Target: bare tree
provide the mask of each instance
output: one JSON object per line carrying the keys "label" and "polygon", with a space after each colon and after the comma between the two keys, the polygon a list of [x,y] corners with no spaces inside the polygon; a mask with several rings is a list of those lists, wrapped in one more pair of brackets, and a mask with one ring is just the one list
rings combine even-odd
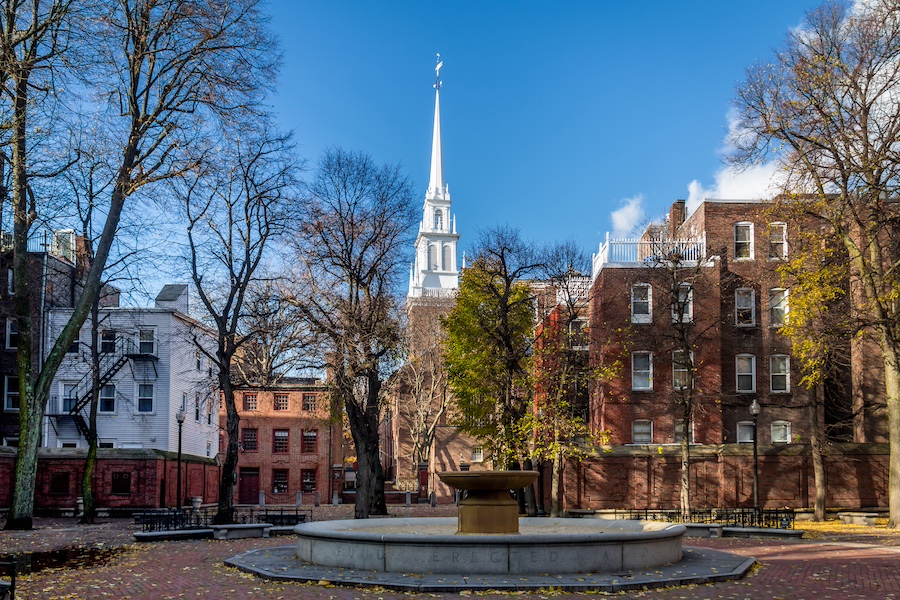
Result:
{"label": "bare tree", "polygon": [[346,411],[359,463],[355,511],[356,518],[386,514],[383,468],[380,459],[380,424],[384,399],[383,383],[398,367],[397,356],[401,335],[398,295],[406,261],[403,252],[410,244],[412,227],[417,220],[410,183],[397,167],[390,165],[379,166],[365,153],[332,148],[325,152],[309,185],[309,203],[300,221],[300,234],[296,240],[296,271],[294,293],[288,298],[322,341],[332,385],[333,409]]}
{"label": "bare tree", "polygon": [[293,159],[289,137],[278,135],[263,126],[258,133],[227,142],[230,149],[204,165],[204,171],[195,177],[189,178],[173,187],[184,208],[188,223],[187,231],[190,275],[216,336],[216,352],[212,356],[197,342],[197,348],[206,354],[216,367],[218,386],[225,404],[227,443],[219,487],[218,510],[215,520],[220,523],[233,522],[233,494],[239,446],[239,417],[235,404],[233,373],[236,354],[243,341],[242,326],[247,316],[245,303],[268,251],[287,225],[287,205],[294,197],[296,164]]}
{"label": "bare tree", "polygon": [[[74,21],[67,2],[34,0],[8,4],[1,55],[19,57],[4,68],[12,74],[15,110],[12,159],[15,250],[16,308],[20,328],[20,444],[17,457],[12,507],[6,525],[8,529],[31,528],[39,434],[52,381],[67,350],[87,316],[101,280],[126,201],[144,187],[184,172],[194,163],[193,149],[202,141],[206,121],[256,106],[258,97],[268,89],[278,57],[256,0],[239,0],[223,4],[209,0],[120,0],[103,4],[87,19]],[[71,317],[52,346],[38,374],[31,360],[34,339],[26,318],[31,305],[26,260],[28,231],[38,209],[29,197],[30,182],[27,157],[27,89],[38,58],[49,64],[67,38],[62,35],[72,22],[85,23],[87,31],[74,45],[97,52],[92,71],[82,73],[86,89],[91,89],[106,110],[95,116],[104,125],[97,134],[118,150],[114,181],[105,213],[106,218],[82,292]]]}
{"label": "bare tree", "polygon": [[900,164],[896,154],[900,138],[900,102],[897,97],[900,81],[900,4],[895,0],[875,0],[863,3],[827,3],[809,13],[804,26],[791,31],[784,47],[775,53],[774,60],[750,70],[734,101],[739,116],[733,159],[739,165],[774,159],[788,176],[785,191],[804,195],[797,198],[829,223],[830,231],[843,245],[848,255],[853,288],[859,291],[857,308],[883,359],[890,442],[889,488],[890,527],[900,527],[900,303],[896,303],[898,258],[895,241],[898,212],[896,203],[888,199],[896,196],[900,185]]}

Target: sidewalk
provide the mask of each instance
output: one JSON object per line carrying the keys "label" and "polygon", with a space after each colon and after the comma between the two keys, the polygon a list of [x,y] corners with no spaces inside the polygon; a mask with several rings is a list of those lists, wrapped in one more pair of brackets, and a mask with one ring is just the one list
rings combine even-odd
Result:
{"label": "sidewalk", "polygon": [[[289,537],[224,541],[180,541],[138,545],[132,543],[133,523],[125,520],[111,520],[92,526],[78,526],[73,519],[36,520],[36,529],[29,532],[0,532],[0,553],[57,549],[77,544],[98,548],[119,548],[122,552],[108,558],[106,563],[78,569],[47,570],[20,577],[20,599],[108,598],[258,598],[401,599],[412,595],[385,591],[269,582],[223,566],[223,560],[247,550],[292,545]],[[816,533],[813,540],[689,539],[686,545],[700,546],[758,558],[759,564],[741,581],[624,594],[617,597],[673,600],[685,598],[733,600],[787,598],[794,600],[841,600],[880,599],[900,600],[900,535],[881,528],[837,527],[830,532]],[[442,516],[454,513],[455,507],[414,507],[410,509],[390,507],[393,515]],[[341,512],[330,507],[313,518],[318,519],[347,517]],[[546,598],[550,593],[516,594],[519,598]],[[458,594],[430,594],[412,597],[458,597]],[[510,594],[479,594],[487,598],[510,598]],[[583,596],[553,592],[552,596],[565,597]]]}

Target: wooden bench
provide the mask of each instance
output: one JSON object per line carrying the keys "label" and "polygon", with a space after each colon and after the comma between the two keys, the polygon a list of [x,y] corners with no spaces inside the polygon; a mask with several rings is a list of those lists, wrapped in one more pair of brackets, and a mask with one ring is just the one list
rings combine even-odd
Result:
{"label": "wooden bench", "polygon": [[12,561],[0,561],[0,575],[6,578],[0,578],[0,600],[15,600],[16,578],[18,564],[14,556]]}
{"label": "wooden bench", "polygon": [[246,523],[244,524],[227,524],[211,526],[214,539],[221,540],[229,540],[231,539],[269,537],[269,530],[274,526],[270,523]]}
{"label": "wooden bench", "polygon": [[837,515],[843,523],[848,524],[864,525],[869,526],[874,526],[877,513],[865,512],[841,512]]}

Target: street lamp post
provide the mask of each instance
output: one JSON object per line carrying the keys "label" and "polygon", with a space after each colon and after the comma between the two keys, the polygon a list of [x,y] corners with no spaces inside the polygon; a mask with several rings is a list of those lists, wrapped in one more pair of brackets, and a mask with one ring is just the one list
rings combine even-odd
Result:
{"label": "street lamp post", "polygon": [[176,414],[176,418],[178,425],[178,439],[177,462],[177,473],[176,496],[176,509],[180,509],[182,501],[182,432],[183,424],[186,418],[186,414],[184,410],[179,410]]}
{"label": "street lamp post", "polygon": [[753,502],[755,513],[759,513],[758,483],[759,479],[758,464],[758,418],[761,411],[761,407],[755,397],[749,408],[750,413],[753,419]]}

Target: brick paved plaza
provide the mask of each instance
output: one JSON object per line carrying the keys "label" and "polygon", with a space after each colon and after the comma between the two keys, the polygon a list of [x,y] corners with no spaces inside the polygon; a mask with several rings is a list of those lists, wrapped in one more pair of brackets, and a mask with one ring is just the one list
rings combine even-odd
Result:
{"label": "brick paved plaza", "polygon": [[[78,526],[73,519],[37,520],[34,532],[0,532],[0,553],[53,550],[79,544],[94,548],[120,548],[121,552],[108,558],[107,563],[85,567],[47,570],[19,577],[19,599],[106,598],[291,598],[365,599],[410,597],[415,595],[387,591],[269,582],[223,566],[223,560],[246,550],[292,544],[289,537],[224,541],[186,541],[134,544],[131,535],[135,528],[129,520],[109,520],[93,526]],[[847,526],[803,540],[715,539],[688,539],[686,545],[701,546],[756,557],[759,563],[743,581],[620,594],[622,598],[677,599],[770,599],[815,600],[900,599],[900,536],[884,529]],[[433,509],[390,509],[397,517],[423,513],[445,516],[452,507]],[[498,598],[513,595],[534,599],[563,595],[550,591],[530,594],[476,593],[485,598]],[[349,507],[321,507],[314,518],[340,518]],[[459,594],[421,594],[422,597],[451,597]]]}

